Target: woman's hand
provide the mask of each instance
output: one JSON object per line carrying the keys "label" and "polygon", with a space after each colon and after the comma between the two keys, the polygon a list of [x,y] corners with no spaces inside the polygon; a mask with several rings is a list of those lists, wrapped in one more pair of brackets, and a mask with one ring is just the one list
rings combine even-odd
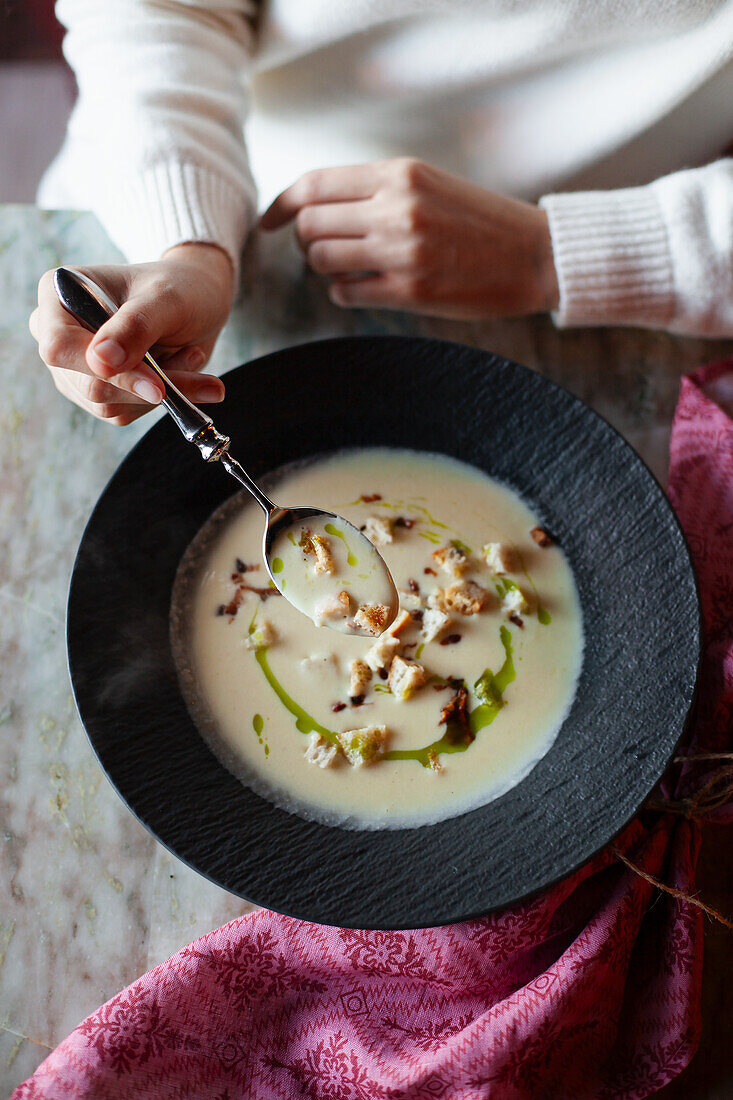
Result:
{"label": "woman's hand", "polygon": [[197,373],[208,359],[229,312],[233,288],[232,264],[224,251],[215,245],[193,243],[173,247],[159,261],[146,264],[79,268],[102,287],[121,308],[95,335],[85,330],[61,307],[54,289],[52,272],[47,272],[39,282],[38,305],[28,324],[58,390],[81,408],[116,425],[129,424],[162,400],[163,388],[155,373],[140,362],[150,348],[177,387],[193,402],[204,403],[223,400],[224,384],[216,377]]}
{"label": "woman's hand", "polygon": [[549,311],[557,306],[559,294],[546,213],[533,204],[506,198],[409,157],[359,166],[310,171],[280,195],[261,218],[261,227],[270,231],[295,218],[297,236],[310,267],[330,279],[330,298],[340,306],[395,308],[456,319],[479,319]]}

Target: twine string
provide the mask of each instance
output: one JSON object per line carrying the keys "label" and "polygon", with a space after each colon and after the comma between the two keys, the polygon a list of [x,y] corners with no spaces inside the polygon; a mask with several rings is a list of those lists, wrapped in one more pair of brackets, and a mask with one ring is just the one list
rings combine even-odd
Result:
{"label": "twine string", "polygon": [[[673,758],[675,763],[694,763],[706,761],[725,762],[699,787],[688,796],[678,799],[650,799],[644,805],[644,809],[665,813],[678,814],[689,820],[699,822],[709,813],[733,801],[733,752],[695,754]],[[717,910],[690,894],[667,885],[645,871],[623,854],[615,844],[610,847],[616,857],[635,873],[648,882],[669,895],[694,905],[732,931],[733,922]]]}

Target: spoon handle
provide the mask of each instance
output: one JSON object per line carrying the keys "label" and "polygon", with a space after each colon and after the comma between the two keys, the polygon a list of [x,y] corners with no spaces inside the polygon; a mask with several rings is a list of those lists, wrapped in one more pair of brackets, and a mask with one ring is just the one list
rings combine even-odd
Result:
{"label": "spoon handle", "polygon": [[[230,440],[215,428],[211,419],[187,399],[183,393],[173,384],[151,355],[147,353],[144,358],[145,363],[153,370],[163,384],[165,394],[162,403],[185,438],[196,446],[206,461],[217,461],[228,449]],[[54,287],[62,305],[82,326],[95,333],[119,308],[101,288],[85,275],[65,267],[59,267],[54,273]]]}

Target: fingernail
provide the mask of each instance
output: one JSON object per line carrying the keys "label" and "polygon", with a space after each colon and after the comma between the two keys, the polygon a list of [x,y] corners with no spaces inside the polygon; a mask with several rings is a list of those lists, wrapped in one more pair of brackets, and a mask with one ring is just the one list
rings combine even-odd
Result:
{"label": "fingernail", "polygon": [[116,341],[106,338],[93,346],[93,352],[101,361],[105,365],[113,368],[121,366],[125,360],[126,356],[125,350]]}
{"label": "fingernail", "polygon": [[217,402],[223,399],[223,394],[221,388],[211,385],[207,385],[196,391],[196,400],[201,403]]}
{"label": "fingernail", "polygon": [[135,394],[148,403],[157,405],[162,399],[162,395],[160,389],[151,382],[145,379],[140,379],[133,383],[132,389]]}

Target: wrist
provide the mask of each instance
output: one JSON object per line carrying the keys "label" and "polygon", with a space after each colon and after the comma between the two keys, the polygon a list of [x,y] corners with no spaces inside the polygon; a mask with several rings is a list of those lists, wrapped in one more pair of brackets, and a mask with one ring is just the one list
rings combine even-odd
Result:
{"label": "wrist", "polygon": [[558,277],[554,257],[548,215],[544,209],[536,207],[536,235],[534,259],[535,281],[537,301],[536,312],[552,312],[558,308],[560,295]]}
{"label": "wrist", "polygon": [[232,260],[224,248],[217,244],[206,242],[197,242],[193,241],[176,245],[166,250],[160,258],[189,266],[192,266],[205,273],[219,284],[223,292],[231,299],[234,291],[234,270]]}

